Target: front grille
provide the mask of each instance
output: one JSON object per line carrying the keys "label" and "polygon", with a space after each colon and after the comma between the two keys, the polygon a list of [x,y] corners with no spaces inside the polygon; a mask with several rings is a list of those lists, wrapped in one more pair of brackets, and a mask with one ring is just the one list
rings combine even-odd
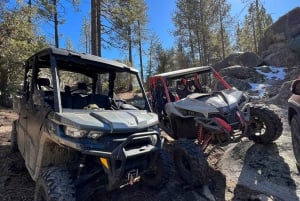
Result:
{"label": "front grille", "polygon": [[221,112],[217,113],[210,113],[208,117],[209,118],[213,118],[217,117],[222,119],[226,121],[233,129],[238,129],[240,125],[240,120],[238,116],[237,115],[238,108],[229,109],[226,111],[223,107],[222,111],[218,110]]}
{"label": "front grille", "polygon": [[142,138],[144,139],[140,139],[134,140],[129,143],[124,147],[126,151],[127,150],[128,150],[140,148],[144,146],[152,145],[152,143],[150,139],[151,138]]}
{"label": "front grille", "polygon": [[228,113],[224,114],[224,117],[228,123],[232,126],[239,124],[239,117],[237,115],[237,109],[234,109],[232,110]]}

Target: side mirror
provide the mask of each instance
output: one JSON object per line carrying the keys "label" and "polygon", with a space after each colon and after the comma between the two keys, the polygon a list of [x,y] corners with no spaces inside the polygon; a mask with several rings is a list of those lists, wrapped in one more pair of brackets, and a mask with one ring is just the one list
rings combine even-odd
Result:
{"label": "side mirror", "polygon": [[300,95],[300,79],[296,80],[294,80],[292,84],[291,89],[292,93],[296,95]]}

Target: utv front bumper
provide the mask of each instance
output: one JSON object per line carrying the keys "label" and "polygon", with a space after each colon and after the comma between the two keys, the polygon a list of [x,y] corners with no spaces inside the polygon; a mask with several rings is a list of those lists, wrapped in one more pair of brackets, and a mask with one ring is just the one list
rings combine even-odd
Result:
{"label": "utv front bumper", "polygon": [[78,139],[66,136],[61,133],[57,135],[54,133],[50,134],[52,139],[61,145],[72,148],[85,155],[92,155],[98,158],[108,178],[107,190],[112,190],[129,183],[133,183],[139,179],[140,175],[144,173],[148,169],[155,159],[155,156],[162,148],[163,143],[159,133],[156,131],[150,131],[146,132],[142,132],[131,134],[115,134],[115,133],[104,136],[97,140],[88,139],[86,138]]}

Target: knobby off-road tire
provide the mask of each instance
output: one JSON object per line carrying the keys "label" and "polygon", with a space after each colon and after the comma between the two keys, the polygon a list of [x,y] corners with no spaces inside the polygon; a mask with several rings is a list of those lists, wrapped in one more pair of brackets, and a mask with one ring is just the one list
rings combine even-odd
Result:
{"label": "knobby off-road tire", "polygon": [[171,162],[170,158],[168,154],[165,150],[161,150],[158,154],[152,166],[148,171],[143,174],[141,179],[143,183],[144,184],[152,188],[159,189],[165,186],[169,181],[169,180],[171,173]]}
{"label": "knobby off-road tire", "polygon": [[76,201],[76,196],[75,187],[68,171],[63,167],[51,167],[51,168],[44,170],[41,174],[36,183],[36,187],[35,192],[34,201]]}
{"label": "knobby off-road tire", "polygon": [[202,185],[206,183],[208,183],[207,182],[209,178],[209,166],[204,154],[199,145],[195,144],[192,140],[186,140],[180,139],[175,142],[175,143],[173,155],[174,157],[174,163],[175,169],[177,172],[179,176],[185,183],[196,186]]}
{"label": "knobby off-road tire", "polygon": [[296,160],[296,164],[299,172],[300,172],[300,124],[299,126],[300,121],[298,116],[294,115],[291,120],[290,126],[291,128],[292,142],[294,155]]}
{"label": "knobby off-road tire", "polygon": [[10,149],[11,153],[14,153],[19,151],[17,141],[17,135],[16,122],[17,124],[16,120],[14,121],[13,121],[12,125],[12,129],[10,139],[11,145]]}
{"label": "knobby off-road tire", "polygon": [[250,123],[248,126],[248,138],[256,143],[264,144],[268,144],[273,142],[274,141],[279,138],[282,133],[283,127],[281,120],[277,114],[271,110],[263,106],[251,106],[250,109]]}

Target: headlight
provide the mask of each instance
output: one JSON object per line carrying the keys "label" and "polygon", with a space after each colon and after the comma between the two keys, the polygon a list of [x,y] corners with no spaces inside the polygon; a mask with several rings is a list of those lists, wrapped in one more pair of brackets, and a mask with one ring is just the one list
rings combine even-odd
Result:
{"label": "headlight", "polygon": [[203,114],[200,113],[195,111],[180,109],[177,110],[184,116],[191,117],[203,117]]}
{"label": "headlight", "polygon": [[85,130],[81,130],[76,128],[65,126],[64,128],[65,134],[71,137],[77,138],[81,138],[85,136],[87,133],[87,131]]}
{"label": "headlight", "polygon": [[90,131],[87,136],[89,138],[93,139],[97,139],[104,135],[104,133],[99,131]]}
{"label": "headlight", "polygon": [[188,111],[183,109],[179,109],[178,107],[178,111],[184,116],[187,116],[188,115]]}
{"label": "headlight", "polygon": [[219,110],[222,114],[226,114],[230,113],[230,108],[228,106],[224,106],[226,107],[219,108]]}
{"label": "headlight", "polygon": [[87,137],[93,139],[97,139],[104,135],[104,133],[100,131],[91,131],[79,129],[72,127],[65,126],[64,129],[64,131],[66,135],[71,137],[78,138]]}

